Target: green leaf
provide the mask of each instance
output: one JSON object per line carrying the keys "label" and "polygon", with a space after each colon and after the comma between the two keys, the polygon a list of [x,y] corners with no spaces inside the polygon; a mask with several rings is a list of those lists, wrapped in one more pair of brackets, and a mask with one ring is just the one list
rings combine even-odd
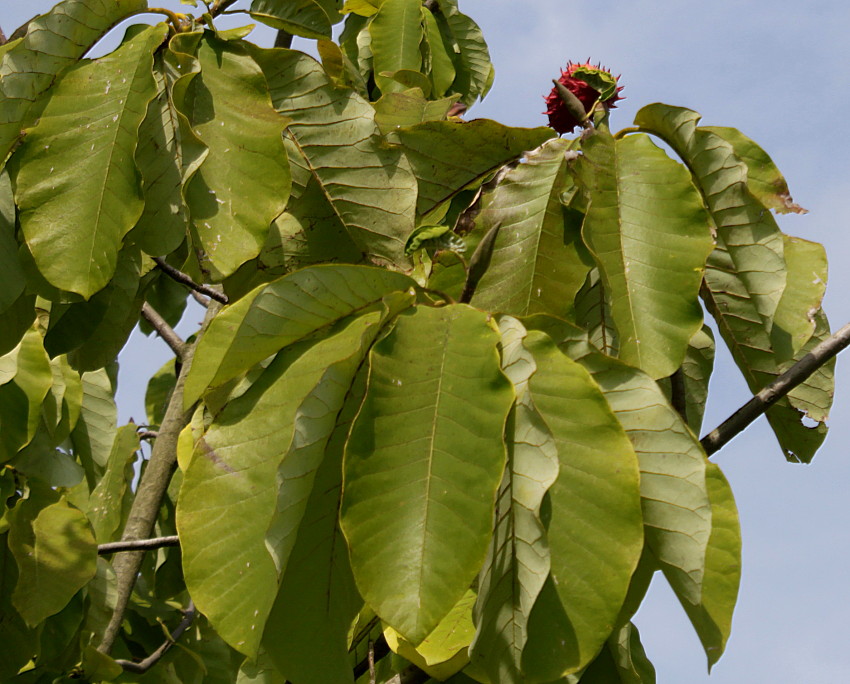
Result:
{"label": "green leaf", "polygon": [[477,98],[483,98],[487,93],[493,81],[493,68],[486,43],[479,27],[472,19],[458,10],[456,0],[436,0],[441,12],[436,18],[444,39],[451,47],[449,54],[453,60],[456,76],[449,92],[460,93],[462,103],[471,106]]}
{"label": "green leaf", "polygon": [[12,605],[12,597],[19,575],[13,555],[7,543],[9,534],[0,534],[0,613],[4,617],[0,621],[0,637],[4,646],[4,657],[0,659],[0,676],[5,681],[12,681],[21,669],[31,662],[32,656],[40,651],[40,642],[41,630],[30,630]]}
{"label": "green leaf", "polygon": [[0,313],[0,354],[5,354],[15,348],[34,321],[36,316],[35,308],[36,296],[23,292],[8,309]]}
{"label": "green leaf", "polygon": [[0,63],[0,91],[4,105],[0,114],[0,161],[5,158],[32,119],[30,110],[54,82],[60,72],[83,56],[95,42],[123,18],[147,6],[146,0],[66,0],[59,3],[49,12],[31,21],[25,37],[2,55]]}
{"label": "green leaf", "polygon": [[353,13],[365,17],[373,16],[378,10],[384,0],[345,0],[342,10],[343,13]]}
{"label": "green leaf", "polygon": [[[768,330],[786,282],[786,271],[782,236],[771,214],[747,189],[747,165],[736,156],[733,146],[714,133],[695,127],[701,115],[691,110],[654,103],[640,110],[635,119],[636,124],[661,138],[672,147],[688,166],[717,228],[717,251],[726,251],[727,255],[712,254],[712,260],[725,262],[723,266],[741,282],[745,304],[752,305]],[[711,269],[706,272],[707,283],[713,290]]]}
{"label": "green leaf", "polygon": [[525,161],[509,171],[493,192],[482,196],[479,223],[502,226],[495,245],[489,268],[479,284],[471,303],[481,308],[519,315],[542,312],[565,316],[571,313],[573,300],[581,287],[590,268],[586,251],[581,244],[577,226],[561,203],[560,194],[569,180],[564,156],[571,145],[567,140],[555,139],[546,142],[538,149],[525,155]]}
{"label": "green leaf", "polygon": [[70,367],[66,357],[59,356],[49,360],[52,373],[52,384],[42,408],[42,415],[53,445],[58,445],[67,439],[79,416],[83,395],[82,384],[79,373]]}
{"label": "green leaf", "polygon": [[353,313],[366,309],[391,292],[409,289],[415,283],[404,275],[377,268],[341,265],[325,265],[298,271],[256,289],[232,305],[225,308],[213,321],[199,343],[195,359],[188,375],[184,392],[184,404],[189,407],[210,386],[217,386],[233,378],[285,346],[305,338]]}
{"label": "green leaf", "polygon": [[362,250],[378,261],[407,265],[403,252],[405,240],[414,227],[414,207],[416,199],[416,183],[406,160],[399,150],[388,148],[374,121],[374,108],[353,91],[335,87],[319,64],[309,57],[297,51],[256,49],[253,53],[265,72],[276,109],[291,120],[288,132],[304,159],[305,170],[316,179],[333,211]]}
{"label": "green leaf", "polygon": [[396,131],[395,136],[410,162],[419,185],[417,213],[425,216],[472,183],[482,179],[503,165],[523,155],[525,151],[536,148],[555,134],[550,128],[510,128],[491,120],[481,119],[467,122],[432,121]]}
{"label": "green leaf", "polygon": [[580,679],[581,684],[656,684],[655,669],[646,657],[637,628],[634,624],[628,623],[611,634],[602,651],[582,675]]}
{"label": "green leaf", "polygon": [[386,135],[400,127],[407,127],[428,121],[440,121],[445,120],[447,114],[457,98],[449,97],[434,101],[427,100],[420,89],[412,88],[401,92],[393,92],[385,94],[374,104],[375,110],[375,121],[382,133]]}
{"label": "green leaf", "polygon": [[578,173],[589,196],[589,205],[582,233],[599,266],[606,290],[610,293],[611,311],[619,339],[619,355],[624,361],[642,369],[655,378],[669,376],[682,364],[689,339],[703,324],[698,297],[705,261],[713,247],[708,216],[685,168],[672,160],[645,135],[635,135],[616,141],[608,133],[598,132],[583,143]]}
{"label": "green leaf", "polygon": [[[715,351],[715,345],[713,333],[706,325],[701,330],[697,332],[691,340],[681,369],[683,377],[685,391],[687,424],[695,435],[699,435],[701,431],[707,398],[709,381],[713,370]],[[658,382],[670,398],[670,382],[665,379]]]}
{"label": "green leaf", "polygon": [[94,577],[96,570],[96,543],[87,520],[81,511],[69,505],[65,499],[51,489],[31,490],[30,497],[19,502],[10,514],[9,547],[13,554],[19,570],[18,579],[11,602],[28,625],[34,626],[63,609],[74,595]]}
{"label": "green leaf", "polygon": [[822,244],[783,235],[785,256],[788,272],[787,284],[777,307],[770,332],[771,344],[779,361],[783,362],[793,358],[812,336],[816,327],[816,315],[820,308],[826,288],[827,274],[827,258]]}
{"label": "green leaf", "polygon": [[548,492],[552,515],[547,529],[551,558],[551,574],[536,601],[529,620],[528,639],[522,660],[524,673],[532,680],[547,681],[584,668],[606,640],[622,605],[643,546],[638,460],[627,436],[596,383],[585,369],[562,353],[546,334],[530,331],[524,343],[538,366],[529,384],[533,401],[553,436],[560,465],[559,476]]}
{"label": "green leaf", "polygon": [[137,429],[133,423],[118,428],[108,459],[104,473],[89,497],[88,517],[92,525],[97,543],[103,543],[114,541],[122,520],[123,499],[134,477],[133,468],[140,445]]}
{"label": "green leaf", "polygon": [[85,469],[89,485],[92,489],[99,480],[109,460],[117,429],[117,408],[115,403],[112,383],[106,370],[102,369],[96,371],[83,373],[81,377],[83,392],[82,404],[79,418],[71,435],[74,452]]}
{"label": "green leaf", "polygon": [[[266,536],[274,514],[278,491],[275,475],[290,446],[295,428],[303,431],[309,419],[296,413],[305,408],[314,411],[329,388],[322,388],[312,402],[305,401],[324,377],[333,377],[334,365],[347,362],[381,314],[374,312],[354,320],[345,330],[313,344],[294,345],[282,351],[245,394],[230,402],[197,442],[180,491],[177,509],[177,523],[182,545],[184,573],[189,590],[200,609],[209,617],[218,632],[231,646],[251,657],[255,656],[278,586],[280,550],[267,548]],[[308,497],[311,489],[302,487],[301,496]],[[296,529],[301,516],[294,521]]]}
{"label": "green leaf", "polygon": [[106,285],[113,276],[122,239],[140,217],[143,204],[134,157],[138,131],[149,101],[157,94],[152,72],[153,52],[166,36],[165,24],[136,31],[131,26],[126,40],[116,51],[96,60],[85,60],[67,70],[52,91],[52,95],[40,117],[10,161],[22,231],[40,272],[54,287],[81,294],[86,299]]}
{"label": "green leaf", "polygon": [[145,395],[145,406],[148,426],[157,426],[161,424],[172,392],[176,384],[175,359],[166,362],[149,380]]}
{"label": "green leaf", "polygon": [[197,50],[197,58],[202,72],[191,80],[186,97],[179,106],[198,138],[209,150],[198,169],[186,183],[184,194],[200,244],[205,251],[201,269],[210,269],[214,277],[221,278],[231,274],[243,263],[259,254],[271,223],[285,208],[291,184],[288,161],[281,136],[287,122],[274,112],[263,73],[242,43],[221,40],[211,33],[206,31]]}
{"label": "green leaf", "polygon": [[149,103],[146,115],[139,128],[138,143],[135,152],[135,161],[141,175],[144,209],[130,237],[145,253],[156,256],[168,254],[177,248],[186,237],[189,218],[188,210],[182,196],[182,179],[184,156],[178,114],[169,96],[167,85],[173,83],[177,76],[168,72],[168,66],[161,53],[157,52],[154,57],[153,75],[156,86],[156,95]]}
{"label": "green leaf", "polygon": [[252,17],[274,28],[285,31],[291,34],[317,40],[331,37],[331,23],[328,16],[319,4],[313,0],[253,0],[249,12]]}
{"label": "green leaf", "polygon": [[791,197],[787,182],[768,154],[753,141],[734,128],[724,127],[700,127],[700,129],[713,133],[732,145],[736,156],[747,165],[747,186],[750,192],[765,206],[781,214],[792,213],[807,213],[806,209],[795,203]]}
{"label": "green leaf", "polygon": [[[354,582],[345,539],[339,527],[338,514],[342,492],[342,462],[346,438],[365,391],[366,367],[356,368],[358,359],[365,355],[366,349],[362,347],[338,365],[336,379],[333,372],[325,375],[308,401],[302,403],[299,430],[311,427],[307,415],[319,407],[323,395],[330,396],[334,403],[330,412],[312,425],[318,434],[317,449],[324,452],[317,469],[311,474],[312,486],[300,506],[303,512],[294,545],[281,580],[280,588],[266,626],[263,643],[276,666],[289,680],[313,684],[329,682],[353,682],[348,646],[350,625],[364,604]],[[291,452],[284,458],[278,477],[292,477],[297,469],[286,462],[294,457],[303,461],[304,447],[300,451]],[[297,483],[284,481],[278,500],[278,509],[284,502],[284,488],[298,493]],[[325,379],[342,383],[334,390],[326,391],[320,386]],[[297,431],[293,447],[300,437]]]}
{"label": "green leaf", "polygon": [[527,333],[520,321],[504,315],[498,320],[502,338],[502,363],[504,372],[514,385],[517,400],[506,427],[508,463],[497,497],[494,534],[480,575],[474,617],[478,632],[470,648],[470,658],[485,669],[491,681],[519,681],[521,676],[521,657],[527,638],[528,619],[535,601],[549,573],[550,567],[547,538],[540,514],[543,497],[558,475],[558,453],[552,436],[535,407],[528,389],[528,381],[537,369],[533,356],[521,344]]}
{"label": "green leaf", "polygon": [[418,307],[413,314],[401,314],[392,332],[372,348],[368,391],[347,443],[344,470],[345,490],[340,521],[349,543],[352,566],[361,593],[378,615],[414,644],[422,641],[461,598],[484,560],[491,532],[494,501],[506,459],[501,435],[515,394],[500,369],[497,350],[498,336],[485,314],[464,305],[452,305],[440,308]]}
{"label": "green leaf", "polygon": [[433,96],[442,97],[450,88],[456,77],[456,72],[451,56],[440,32],[439,26],[432,12],[423,6],[421,11],[425,37],[424,44],[427,48],[427,58],[424,62],[425,69],[433,85]]}
{"label": "green leaf", "polygon": [[32,441],[25,447],[18,452],[9,465],[29,479],[36,479],[48,486],[72,488],[82,481],[85,475],[84,470],[69,454],[55,448],[46,430],[42,427],[35,435]]}
{"label": "green leaf", "polygon": [[5,170],[0,173],[0,313],[7,311],[13,305],[23,292],[26,283],[23,271],[17,255],[18,245],[15,236],[16,213],[10,179],[8,174]]}
{"label": "green leaf", "polygon": [[719,466],[707,461],[706,482],[712,509],[712,529],[706,553],[704,578],[700,600],[696,605],[680,600],[698,635],[708,658],[709,671],[721,656],[731,631],[732,616],[736,601],[741,577],[741,535],[737,510],[731,489]]}
{"label": "green leaf", "polygon": [[384,0],[369,25],[375,82],[383,93],[399,92],[406,87],[385,74],[401,70],[420,71],[421,67],[420,43],[424,36],[421,15],[421,0]]}

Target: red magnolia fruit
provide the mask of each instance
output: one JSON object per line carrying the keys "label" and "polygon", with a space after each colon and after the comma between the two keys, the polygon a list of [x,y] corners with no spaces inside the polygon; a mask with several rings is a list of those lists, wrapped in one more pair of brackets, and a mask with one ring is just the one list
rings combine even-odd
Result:
{"label": "red magnolia fruit", "polygon": [[[590,62],[580,63],[569,62],[562,72],[558,82],[575,96],[587,114],[601,96],[601,92],[581,78],[594,81],[598,87],[603,87],[606,82],[616,84],[619,76],[613,77],[610,71],[598,64],[593,66]],[[582,119],[578,118],[576,109],[572,109],[566,105],[556,85],[545,99],[547,107],[546,113],[549,118],[549,126],[559,133],[569,133],[582,124]],[[623,87],[615,87],[612,94],[601,102],[607,108],[616,108],[615,102],[622,99],[619,94]],[[577,70],[583,70],[586,74],[574,75]],[[596,78],[591,78],[586,72],[597,74]]]}

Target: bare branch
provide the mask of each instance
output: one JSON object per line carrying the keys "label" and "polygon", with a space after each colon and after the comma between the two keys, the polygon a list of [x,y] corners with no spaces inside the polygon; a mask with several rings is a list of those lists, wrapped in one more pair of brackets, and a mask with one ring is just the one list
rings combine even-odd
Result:
{"label": "bare branch", "polygon": [[292,41],[293,39],[293,35],[282,29],[277,31],[274,43],[274,48],[291,48]]}
{"label": "bare branch", "polygon": [[192,624],[196,616],[197,612],[193,602],[191,600],[184,612],[184,617],[165,642],[147,657],[141,661],[137,662],[120,659],[115,660],[125,671],[141,674],[146,672],[152,668],[168,651],[180,637]]}
{"label": "bare branch", "polygon": [[138,434],[140,440],[150,440],[155,439],[158,435],[158,431],[146,430],[142,430]]}
{"label": "bare branch", "polygon": [[174,280],[183,284],[195,291],[203,294],[223,304],[227,304],[229,300],[225,294],[209,286],[197,283],[188,275],[170,265],[162,257],[154,257],[153,260],[161,270]]}
{"label": "bare branch", "polygon": [[671,403],[673,407],[687,424],[687,411],[686,390],[684,378],[684,373],[681,366],[670,376],[671,388]]}
{"label": "bare branch", "polygon": [[369,651],[366,656],[354,666],[353,671],[354,678],[357,679],[365,673],[370,670],[370,661],[375,662],[380,660],[390,653],[390,648],[384,636],[380,635],[377,639],[369,642]]}
{"label": "bare branch", "polygon": [[174,547],[179,546],[179,539],[177,535],[169,536],[155,538],[113,542],[102,544],[98,546],[98,555],[106,555],[128,551],[147,550],[168,547]]}
{"label": "bare branch", "polygon": [[850,322],[830,337],[820,343],[790,368],[760,391],[719,426],[702,439],[701,443],[707,455],[715,453],[760,416],[771,406],[808,378],[819,368],[850,344]]}
{"label": "bare branch", "polygon": [[191,294],[195,301],[205,308],[209,306],[210,299],[204,296],[195,290],[191,290]]}
{"label": "bare branch", "polygon": [[159,336],[166,342],[178,358],[182,360],[185,352],[186,344],[164,319],[161,315],[146,302],[144,302],[141,310],[141,314],[156,331]]}
{"label": "bare branch", "polygon": [[210,8],[210,13],[213,17],[217,16],[226,10],[238,0],[215,0],[215,1]]}

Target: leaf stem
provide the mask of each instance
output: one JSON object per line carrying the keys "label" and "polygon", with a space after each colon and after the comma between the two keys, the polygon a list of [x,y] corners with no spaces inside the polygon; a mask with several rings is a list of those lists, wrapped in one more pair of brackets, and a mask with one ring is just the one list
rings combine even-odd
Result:
{"label": "leaf stem", "polygon": [[142,674],[151,669],[168,651],[191,625],[196,617],[197,611],[193,602],[191,600],[187,607],[183,612],[184,616],[182,620],[176,628],[170,634],[164,643],[142,661],[137,662],[120,659],[114,661],[121,666],[125,671]]}
{"label": "leaf stem", "polygon": [[164,273],[176,281],[187,286],[193,290],[223,304],[229,303],[229,299],[225,294],[214,288],[203,284],[196,283],[190,276],[167,263],[162,257],[154,257],[153,260]]}
{"label": "leaf stem", "polygon": [[169,547],[179,546],[179,539],[177,535],[129,541],[122,541],[105,543],[98,546],[98,555],[107,555],[111,554],[137,550],[148,550]]}
{"label": "leaf stem", "polygon": [[141,313],[142,317],[149,323],[172,350],[181,362],[185,353],[186,344],[173,329],[162,317],[148,302],[144,302],[142,306]]}
{"label": "leaf stem", "polygon": [[[122,537],[122,541],[136,541],[149,538],[176,465],[176,454],[178,435],[190,420],[194,407],[183,411],[183,393],[185,382],[197,344],[221,307],[216,301],[209,307],[195,342],[185,346],[181,368],[148,462],[137,489]],[[101,653],[109,653],[120,631],[145,551],[134,551],[121,554],[114,559],[113,564],[116,575],[116,604],[98,649]]]}
{"label": "leaf stem", "polygon": [[834,334],[817,345],[791,367],[762,389],[714,430],[701,439],[701,443],[707,455],[712,455],[753,422],[771,406],[808,378],[818,369],[850,344],[850,322]]}

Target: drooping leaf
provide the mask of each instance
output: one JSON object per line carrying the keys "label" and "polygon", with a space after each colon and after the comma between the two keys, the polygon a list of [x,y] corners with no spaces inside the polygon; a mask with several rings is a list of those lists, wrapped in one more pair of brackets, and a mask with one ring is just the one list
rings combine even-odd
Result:
{"label": "drooping leaf", "polygon": [[536,409],[528,389],[528,382],[537,368],[532,355],[521,345],[527,331],[517,319],[505,316],[498,319],[502,338],[502,363],[504,372],[514,385],[517,401],[506,427],[508,461],[496,502],[495,529],[479,579],[477,600],[474,611],[477,633],[470,649],[470,658],[485,669],[491,681],[519,681],[522,673],[521,659],[527,638],[527,624],[534,603],[549,573],[550,568],[547,537],[540,514],[543,497],[558,476],[558,454],[551,434]]}
{"label": "drooping leaf", "polygon": [[121,524],[123,498],[133,479],[133,468],[140,445],[139,438],[135,425],[131,424],[120,427],[116,434],[103,475],[89,497],[88,519],[91,523],[97,543],[113,542]]}
{"label": "drooping leaf", "polygon": [[490,266],[478,286],[472,303],[486,310],[496,310],[517,315],[546,312],[561,316],[571,313],[575,296],[581,287],[590,268],[586,251],[578,246],[581,242],[577,227],[561,203],[560,195],[568,179],[564,155],[570,146],[568,141],[556,139],[548,141],[532,153],[527,153],[524,162],[509,171],[492,193],[483,195],[479,220],[486,225],[500,224],[501,228],[495,244]]}
{"label": "drooping leaf", "polygon": [[456,76],[448,92],[461,94],[461,102],[470,106],[479,98],[483,99],[492,84],[494,75],[488,49],[479,26],[469,17],[458,10],[457,0],[436,0],[441,13],[436,15],[437,22],[444,39],[452,48],[447,52],[453,60]]}
{"label": "drooping leaf", "polygon": [[326,265],[301,270],[259,287],[222,311],[213,321],[199,343],[195,360],[188,375],[184,392],[185,404],[190,406],[207,387],[224,383],[285,346],[304,338],[358,311],[366,309],[391,292],[409,289],[415,283],[404,275],[381,269],[342,265]]}
{"label": "drooping leaf", "polygon": [[612,634],[598,656],[582,675],[580,679],[581,684],[656,684],[655,669],[647,658],[641,642],[638,630],[632,623],[627,623]]}
{"label": "drooping leaf", "polygon": [[59,3],[49,12],[29,22],[26,36],[3,54],[0,64],[0,91],[4,105],[0,114],[0,159],[4,159],[30,122],[30,111],[34,104],[52,84],[62,70],[80,58],[106,32],[125,17],[148,6],[146,0],[66,0]]}
{"label": "drooping leaf", "polygon": [[113,386],[106,369],[81,374],[83,390],[82,404],[79,418],[71,435],[71,439],[74,451],[85,469],[89,485],[93,488],[99,480],[108,462],[117,429],[117,408],[115,403]]}
{"label": "drooping leaf", "polygon": [[476,180],[480,180],[503,165],[518,158],[526,151],[536,148],[555,134],[549,128],[511,128],[487,119],[481,119],[468,122],[431,121],[397,131],[394,135],[410,162],[419,185],[417,213],[424,216],[438,207]]}
{"label": "drooping leaf", "polygon": [[0,174],[0,313],[7,311],[15,302],[23,292],[26,283],[23,271],[17,256],[18,246],[15,237],[15,227],[16,213],[13,194],[8,173],[4,170]]}
{"label": "drooping leaf", "polygon": [[[715,352],[715,346],[713,333],[709,327],[705,326],[691,338],[681,370],[685,394],[686,422],[695,435],[700,435],[708,393],[708,387],[713,369]],[[670,399],[671,393],[670,380],[663,379],[658,382]]]}
{"label": "drooping leaf", "polygon": [[277,593],[279,568],[266,545],[266,535],[274,513],[277,496],[276,472],[292,441],[296,413],[330,367],[350,357],[367,331],[380,317],[378,311],[356,319],[342,331],[314,344],[292,345],[279,354],[246,393],[226,406],[206,433],[197,441],[180,492],[177,509],[177,522],[182,545],[184,574],[188,588],[200,609],[209,617],[218,632],[232,647],[252,657],[257,653],[265,622]]}
{"label": "drooping leaf", "polygon": [[9,682],[18,674],[20,669],[26,666],[40,649],[40,630],[30,629],[13,605],[12,598],[19,574],[13,554],[8,544],[8,534],[4,532],[0,536],[0,613],[4,617],[0,622],[0,637],[4,646],[4,657],[0,659],[0,677]]}
{"label": "drooping leaf", "polygon": [[414,227],[414,207],[416,199],[416,183],[405,158],[400,152],[387,146],[374,122],[374,109],[353,91],[335,87],[319,64],[309,57],[297,51],[255,49],[253,54],[265,73],[276,110],[293,121],[287,131],[304,158],[307,171],[315,177],[333,210],[360,248],[375,259],[401,265],[407,262],[403,253],[405,240]]}
{"label": "drooping leaf", "polygon": [[706,553],[704,578],[700,600],[696,605],[680,600],[698,635],[707,655],[709,671],[722,655],[731,630],[732,615],[736,602],[741,577],[741,535],[737,510],[731,489],[719,466],[708,461],[706,471],[706,482],[712,509],[712,527]]}
{"label": "drooping leaf", "polygon": [[391,92],[384,95],[374,104],[375,110],[375,121],[382,133],[387,135],[400,127],[408,127],[428,121],[441,121],[445,119],[447,114],[456,98],[449,97],[434,101],[426,99],[419,88],[411,88],[398,92]]}
{"label": "drooping leaf", "polygon": [[23,292],[10,307],[0,314],[0,354],[5,354],[12,350],[20,341],[35,319],[36,315],[35,308],[36,296]]}
{"label": "drooping leaf", "polygon": [[153,52],[167,34],[164,23],[154,27],[128,30],[127,39],[116,51],[96,60],[85,60],[67,70],[53,89],[44,111],[10,161],[22,231],[40,272],[53,286],[89,297],[108,283],[114,272],[122,240],[142,214],[143,202],[134,158],[138,128],[157,89],[152,75]]}
{"label": "drooping leaf", "polygon": [[547,532],[551,557],[551,573],[534,606],[528,625],[528,639],[522,660],[524,673],[532,680],[548,681],[576,671],[587,665],[606,640],[623,602],[643,546],[638,460],[631,444],[595,381],[583,367],[563,354],[547,334],[531,330],[523,343],[533,355],[538,371],[530,378],[531,397],[554,438],[561,472],[547,494],[552,507]]}
{"label": "drooping leaf", "polygon": [[793,201],[787,182],[768,154],[753,141],[734,128],[726,127],[699,127],[722,138],[732,146],[737,157],[747,165],[747,188],[765,206],[781,214],[790,213],[806,213],[807,211]]}
{"label": "drooping leaf", "polygon": [[582,233],[599,266],[605,287],[610,294],[611,311],[619,339],[619,357],[656,378],[668,376],[681,365],[689,339],[703,324],[698,295],[705,260],[713,247],[708,216],[686,170],[671,159],[646,136],[636,135],[617,140],[603,132],[598,132],[582,144],[579,175],[589,196],[589,206]]}
{"label": "drooping leaf", "polygon": [[94,577],[96,570],[96,543],[87,520],[81,511],[69,505],[66,500],[52,489],[31,490],[29,498],[20,501],[10,515],[9,547],[13,554],[19,570],[18,580],[11,600],[20,615],[32,627],[64,608],[78,590]]}
{"label": "drooping leaf", "polygon": [[67,453],[55,448],[42,422],[42,425],[28,445],[21,449],[9,463],[16,472],[26,476],[28,480],[38,480],[49,487],[74,487],[82,481],[85,475],[83,468]]}
{"label": "drooping leaf", "polygon": [[384,0],[369,25],[375,82],[383,93],[399,92],[405,89],[404,85],[387,75],[400,70],[421,71],[420,44],[424,36],[423,31],[420,0]]}
{"label": "drooping leaf", "polygon": [[274,28],[285,31],[291,34],[317,40],[331,37],[331,22],[320,4],[313,0],[252,0],[249,13],[254,18]]}
{"label": "drooping leaf", "polygon": [[[740,280],[742,292],[738,296],[745,295],[747,304],[754,308],[768,330],[786,283],[786,271],[782,235],[769,211],[747,189],[747,165],[736,156],[733,145],[708,130],[696,127],[701,115],[691,110],[658,104],[643,107],[635,117],[635,124],[658,136],[671,146],[687,165],[704,198],[717,230],[718,250],[726,249],[725,267]],[[711,288],[710,273],[706,273],[707,282]]]}
{"label": "drooping leaf", "polygon": [[206,255],[201,265],[218,279],[230,275],[243,263],[259,254],[271,223],[285,208],[291,185],[289,166],[281,135],[287,122],[274,111],[262,71],[241,43],[221,40],[207,31],[198,45],[197,57],[202,72],[192,79],[180,108],[187,118],[196,136],[209,150],[198,169],[187,182],[184,193],[195,229]]}
{"label": "drooping leaf", "polygon": [[603,284],[599,269],[595,267],[588,273],[584,283],[575,297],[575,320],[577,324],[587,331],[591,343],[600,351],[611,356],[616,356],[619,348],[619,339],[614,325],[610,302],[610,296]]}
{"label": "drooping leaf", "polygon": [[161,424],[172,392],[176,383],[175,362],[173,359],[166,362],[149,380],[145,395],[145,406],[148,425],[157,426]]}
{"label": "drooping leaf", "polygon": [[448,47],[440,32],[439,26],[432,12],[423,5],[422,10],[422,20],[425,34],[422,48],[427,48],[423,61],[425,69],[433,86],[432,90],[434,97],[441,97],[448,92],[457,75]]}
{"label": "drooping leaf", "polygon": [[347,444],[344,471],[345,488],[340,520],[350,547],[352,565],[360,592],[380,617],[415,644],[425,638],[463,595],[484,559],[489,542],[494,502],[505,462],[502,431],[515,394],[500,369],[496,345],[499,337],[485,314],[462,304],[438,308],[418,307],[413,314],[401,314],[392,331],[371,350],[369,388]]}
{"label": "drooping leaf", "polygon": [[65,441],[78,420],[82,404],[83,392],[80,374],[70,367],[66,357],[59,356],[49,360],[53,377],[50,391],[43,405],[42,415],[53,445],[57,445]]}

